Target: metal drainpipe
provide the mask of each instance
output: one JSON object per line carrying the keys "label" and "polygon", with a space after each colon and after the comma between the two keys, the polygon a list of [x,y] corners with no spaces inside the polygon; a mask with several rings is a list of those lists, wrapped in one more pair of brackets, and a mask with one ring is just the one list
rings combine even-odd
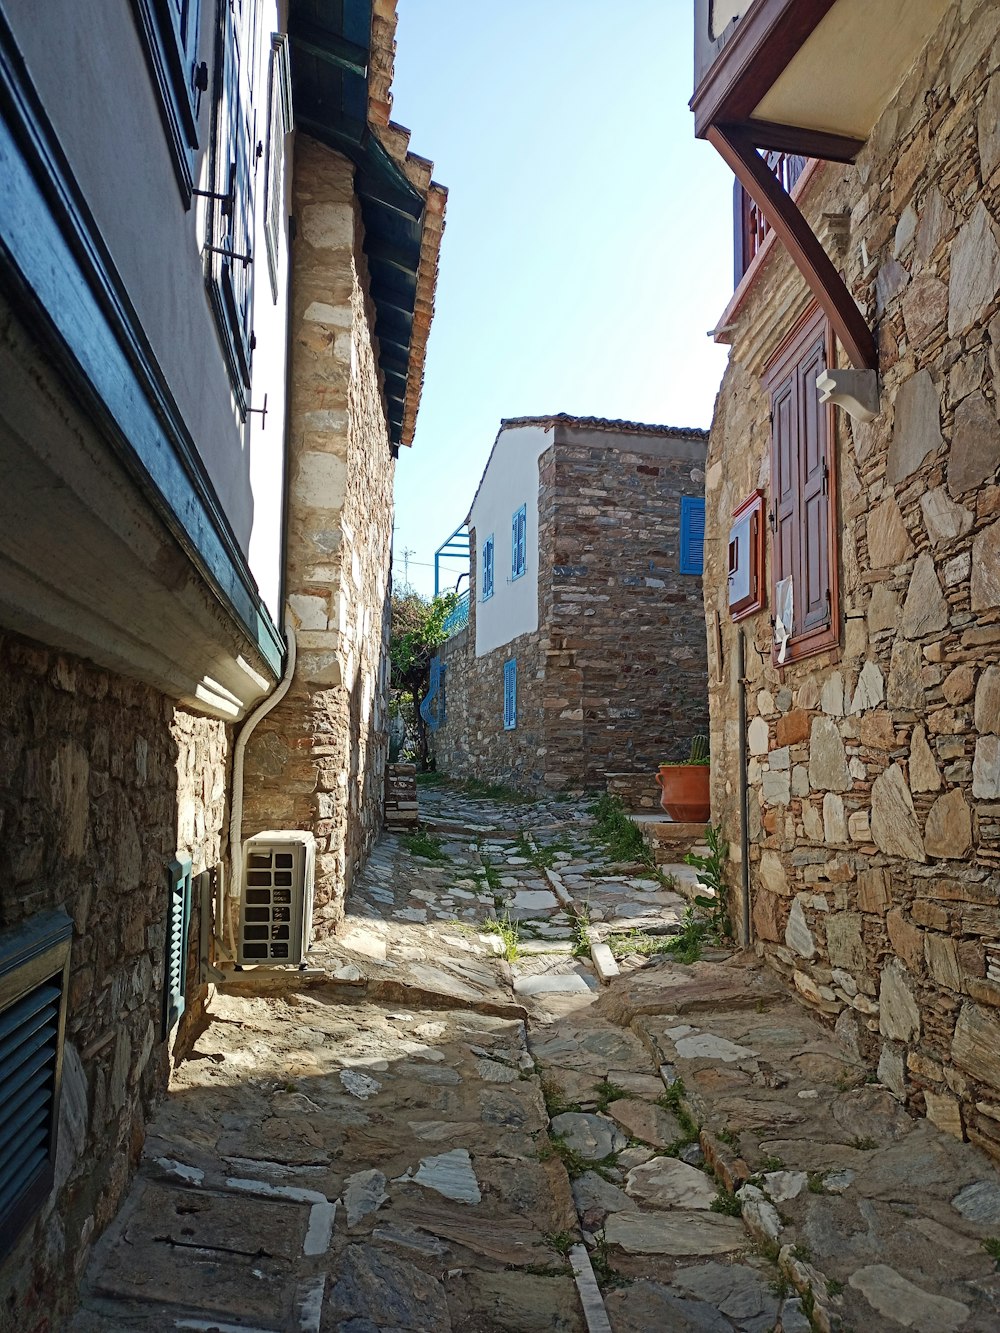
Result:
{"label": "metal drainpipe", "polygon": [[744,632],[740,629],[737,633],[738,645],[737,657],[738,685],[738,727],[740,746],[739,782],[742,896],[742,918],[743,948],[749,948],[751,943],[750,882],[749,859],[749,807],[747,754],[746,653]]}
{"label": "metal drainpipe", "polygon": [[296,659],[296,639],[290,616],[285,612],[285,632],[287,648],[284,673],[277,687],[244,721],[236,740],[234,748],[229,847],[230,864],[229,899],[238,898],[241,892],[242,862],[242,827],[244,766],[246,746],[252,733],[258,724],[283,698],[291,685]]}

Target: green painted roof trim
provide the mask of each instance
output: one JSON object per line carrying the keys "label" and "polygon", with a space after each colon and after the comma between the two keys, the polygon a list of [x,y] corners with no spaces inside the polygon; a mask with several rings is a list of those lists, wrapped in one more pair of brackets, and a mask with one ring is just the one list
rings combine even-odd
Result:
{"label": "green painted roof trim", "polygon": [[390,440],[397,447],[401,440],[422,239],[425,199],[369,127],[368,113],[372,15],[372,0],[290,0],[289,30],[295,121],[301,130],[348,158],[356,165],[356,184],[365,230],[365,243],[380,350],[380,365],[384,378]]}

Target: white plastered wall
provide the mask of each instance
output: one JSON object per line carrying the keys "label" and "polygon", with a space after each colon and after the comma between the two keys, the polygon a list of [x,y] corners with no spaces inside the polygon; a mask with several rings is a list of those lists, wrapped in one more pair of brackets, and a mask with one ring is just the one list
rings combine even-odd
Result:
{"label": "white plastered wall", "polygon": [[[481,657],[538,627],[538,523],[538,458],[552,444],[553,434],[540,426],[523,426],[502,430],[492,453],[470,514],[470,527],[474,530],[477,565],[472,582],[476,597],[476,657]],[[523,504],[526,508],[526,558],[524,575],[512,580],[512,516]],[[489,536],[494,536],[494,596],[482,602],[482,549]]]}

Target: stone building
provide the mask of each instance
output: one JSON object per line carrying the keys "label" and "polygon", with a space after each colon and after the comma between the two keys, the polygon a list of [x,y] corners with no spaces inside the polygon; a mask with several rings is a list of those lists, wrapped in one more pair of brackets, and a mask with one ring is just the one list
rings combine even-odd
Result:
{"label": "stone building", "polygon": [[706,729],[705,648],[701,580],[705,431],[560,415],[503,421],[470,511],[470,598],[468,626],[441,648],[444,690],[428,702],[438,767],[454,776],[478,777],[530,788],[605,788],[608,772],[633,775],[642,788],[655,790],[653,774],[665,759],[687,757],[692,736]]}
{"label": "stone building", "polygon": [[708,4],[696,3],[696,132],[711,141],[737,173],[737,288],[715,336],[733,347],[711,432],[706,473],[705,599],[709,624],[713,815],[732,847],[734,891],[746,910],[744,930],[758,952],[876,1068],[880,1081],[939,1126],[1000,1156],[1000,522],[998,387],[1000,368],[1000,8],[986,0],[925,0],[902,7],[775,3]]}
{"label": "stone building", "polygon": [[[0,226],[0,1096],[0,1330],[30,1333],[60,1326],[92,1244],[116,1212],[141,1150],[145,1122],[202,1010],[213,968],[232,956],[225,885],[239,892],[239,867],[228,864],[233,796],[245,795],[243,833],[295,825],[317,835],[324,909],[371,838],[382,800],[385,614],[394,455],[413,436],[445,198],[388,114],[395,20],[393,0],[161,3],[0,0],[0,150],[5,170]],[[232,756],[242,728],[284,676],[287,630],[298,630],[298,667],[286,700],[306,701],[284,719],[291,787],[312,797],[287,807],[263,789],[276,755],[249,756],[243,792],[234,792]]]}

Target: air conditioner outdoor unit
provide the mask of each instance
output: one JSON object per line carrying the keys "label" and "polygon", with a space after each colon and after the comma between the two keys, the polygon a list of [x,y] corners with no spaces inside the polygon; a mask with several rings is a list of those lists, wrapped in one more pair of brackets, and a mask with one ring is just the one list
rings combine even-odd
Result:
{"label": "air conditioner outdoor unit", "polygon": [[310,946],[315,876],[315,838],[311,833],[300,831],[264,831],[247,840],[244,845],[237,963],[242,964],[301,964]]}

